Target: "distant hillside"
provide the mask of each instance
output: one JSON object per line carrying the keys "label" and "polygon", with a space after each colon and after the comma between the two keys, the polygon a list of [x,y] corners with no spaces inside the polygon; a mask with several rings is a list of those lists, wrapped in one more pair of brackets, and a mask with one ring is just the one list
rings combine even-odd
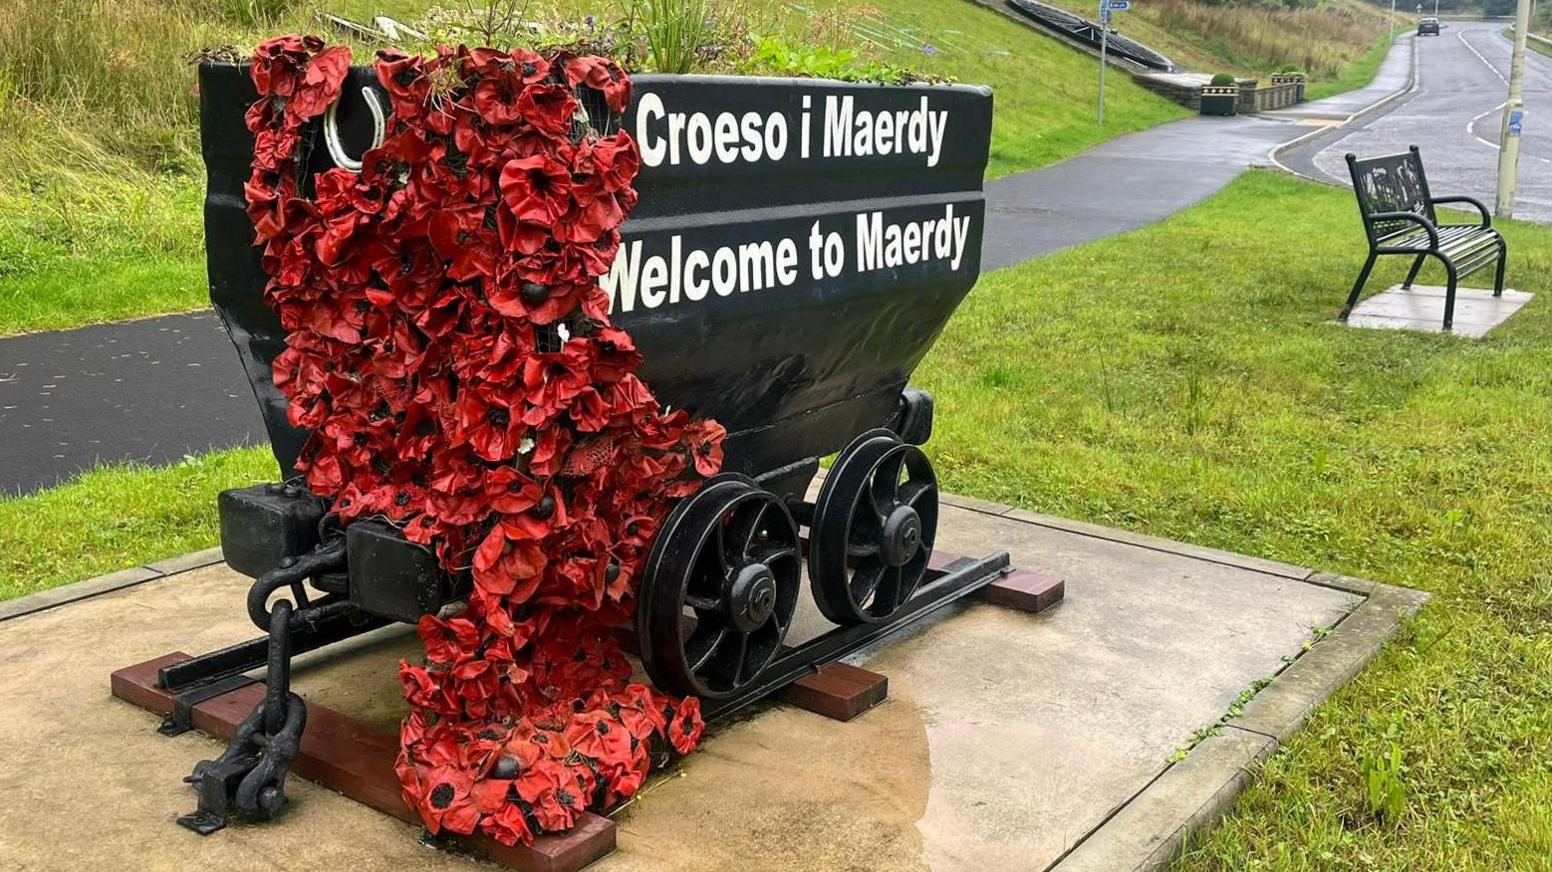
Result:
{"label": "distant hillside", "polygon": [[[1187,0],[1134,0],[1129,10],[1114,14],[1115,30],[1165,54],[1179,66],[1196,71],[1261,76],[1292,65],[1311,74],[1317,95],[1329,89],[1318,86],[1323,82],[1337,83],[1336,91],[1365,83],[1382,56],[1389,31],[1386,14],[1363,0],[1319,0],[1307,4],[1292,0],[1288,3]],[[1041,0],[1094,20],[1098,3],[1084,0]]]}

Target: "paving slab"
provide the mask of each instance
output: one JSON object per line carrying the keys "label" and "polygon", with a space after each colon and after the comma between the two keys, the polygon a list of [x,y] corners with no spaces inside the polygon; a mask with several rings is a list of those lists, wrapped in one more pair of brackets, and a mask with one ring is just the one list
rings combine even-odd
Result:
{"label": "paving slab", "polygon": [[[957,605],[850,659],[889,677],[890,699],[845,725],[775,702],[711,732],[702,749],[650,783],[637,799],[616,814],[620,847],[597,870],[833,869],[934,870],[1141,868],[1224,808],[1258,761],[1333,687],[1357,670],[1393,627],[1396,607],[1416,608],[1417,594],[1326,576],[1278,563],[1237,565],[1213,552],[1086,526],[1073,529],[1008,509],[991,512],[944,506],[937,547],[966,555],[1007,548],[1021,568],[1066,579],[1066,601],[1039,616],[982,604]],[[422,848],[413,828],[299,779],[291,781],[292,806],[269,827],[237,826],[204,840],[172,824],[195,800],[180,778],[197,760],[218,754],[218,743],[194,733],[170,739],[155,734],[155,717],[108,696],[109,672],[175,650],[197,653],[257,635],[242,612],[247,579],[212,564],[0,622],[0,697],[19,702],[0,713],[0,746],[22,751],[23,764],[0,768],[12,804],[0,833],[0,867],[32,870],[222,868],[475,869],[474,861]],[[294,687],[309,700],[391,730],[404,712],[394,667],[420,651],[411,627],[391,627],[299,659]],[[1322,628],[1337,627],[1311,650],[1335,652],[1290,688],[1172,765],[1170,758],[1201,728],[1218,722],[1242,690],[1284,668]],[[1379,608],[1352,590],[1392,591]],[[808,605],[803,634],[820,630]],[[71,839],[58,839],[60,821],[70,821]]]}
{"label": "paving slab", "polygon": [[[1447,289],[1442,286],[1416,285],[1407,290],[1398,284],[1361,301],[1353,310],[1346,322],[1349,327],[1391,330],[1397,329],[1436,333],[1444,332],[1443,318]],[[1498,297],[1489,289],[1457,287],[1452,334],[1470,338],[1481,338],[1508,320],[1533,298],[1534,294],[1507,289]]]}

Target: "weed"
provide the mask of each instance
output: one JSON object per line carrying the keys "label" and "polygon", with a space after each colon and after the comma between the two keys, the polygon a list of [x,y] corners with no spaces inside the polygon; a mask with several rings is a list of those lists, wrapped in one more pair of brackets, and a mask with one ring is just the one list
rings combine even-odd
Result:
{"label": "weed", "polygon": [[629,14],[645,36],[653,69],[659,72],[685,74],[696,66],[699,54],[704,47],[711,44],[715,25],[710,0],[633,0]]}
{"label": "weed", "polygon": [[1402,751],[1399,743],[1392,742],[1389,746],[1388,753],[1362,754],[1359,767],[1364,787],[1364,806],[1366,814],[1376,820],[1394,825],[1405,810],[1406,800],[1402,762]]}

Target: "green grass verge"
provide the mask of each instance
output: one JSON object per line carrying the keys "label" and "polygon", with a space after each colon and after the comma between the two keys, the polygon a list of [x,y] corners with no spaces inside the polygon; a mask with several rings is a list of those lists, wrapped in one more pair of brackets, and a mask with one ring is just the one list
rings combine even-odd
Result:
{"label": "green grass verge", "polygon": [[[937,396],[940,412],[931,452],[946,489],[1051,513],[1432,591],[1436,596],[1417,621],[1275,758],[1217,831],[1178,866],[1186,870],[1307,869],[1547,869],[1552,826],[1552,519],[1552,305],[1552,230],[1510,223],[1511,285],[1542,295],[1486,341],[1349,329],[1331,323],[1363,257],[1364,245],[1351,194],[1254,171],[1208,202],[1153,227],[986,276],[940,338],[916,379]],[[1364,767],[1401,750],[1406,801],[1398,820],[1379,820],[1365,809]],[[1391,263],[1372,280],[1376,289],[1400,280],[1403,263]]]}
{"label": "green grass verge", "polygon": [[1376,39],[1369,49],[1350,63],[1340,74],[1333,78],[1317,79],[1306,84],[1306,100],[1317,100],[1365,87],[1373,80],[1392,45],[1391,34],[1387,33]]}
{"label": "green grass verge", "polygon": [[[994,90],[994,125],[988,172],[989,179],[1054,163],[1109,138],[1187,116],[1190,112],[1137,86],[1126,76],[1114,75],[1107,78],[1106,126],[1097,125],[1098,61],[1001,14],[966,0],[950,0],[924,4],[917,0],[872,0],[868,5],[885,13],[886,20],[903,32],[889,32],[904,43],[886,53],[887,58],[926,72],[950,76],[962,82],[990,85]],[[837,0],[819,0],[814,6],[851,5]],[[928,44],[934,48],[930,55],[923,50]]]}
{"label": "green grass verge", "polygon": [[214,498],[220,490],[275,479],[277,466],[267,447],[214,452],[167,467],[121,466],[99,468],[60,486],[23,497],[0,500],[0,600],[10,599],[119,569],[149,563],[219,544]]}
{"label": "green grass verge", "polygon": [[188,310],[209,305],[204,258],[170,257],[157,261],[94,262],[81,258],[66,258],[39,272],[0,283],[0,333],[11,334],[61,328]]}

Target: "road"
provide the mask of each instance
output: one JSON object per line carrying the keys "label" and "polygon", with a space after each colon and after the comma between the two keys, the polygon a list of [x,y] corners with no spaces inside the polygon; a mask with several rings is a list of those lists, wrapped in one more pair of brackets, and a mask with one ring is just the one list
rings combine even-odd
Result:
{"label": "road", "polygon": [[[1432,191],[1437,195],[1466,194],[1480,198],[1491,208],[1496,196],[1498,148],[1512,45],[1504,35],[1504,22],[1447,22],[1440,37],[1418,38],[1420,76],[1417,89],[1388,110],[1342,136],[1322,139],[1314,149],[1298,149],[1282,158],[1291,168],[1346,184],[1349,180],[1344,155],[1349,152],[1365,155],[1399,151],[1412,144],[1420,146]],[[1528,50],[1525,83],[1526,120],[1522,143],[1514,217],[1552,225],[1552,57]]]}
{"label": "road", "polygon": [[[0,339],[0,497],[47,488],[99,463],[138,462],[163,465],[209,449],[265,444],[263,423],[237,356],[213,312],[205,311]],[[1269,150],[1310,131],[1299,122],[1309,118],[1343,118],[1405,87],[1410,73],[1410,43],[1403,39],[1367,88],[1303,105],[1281,117],[1189,118],[1114,139],[1058,164],[988,182],[982,269],[989,272],[1069,247],[1146,226],[1209,197],[1254,164],[1266,164]]]}

